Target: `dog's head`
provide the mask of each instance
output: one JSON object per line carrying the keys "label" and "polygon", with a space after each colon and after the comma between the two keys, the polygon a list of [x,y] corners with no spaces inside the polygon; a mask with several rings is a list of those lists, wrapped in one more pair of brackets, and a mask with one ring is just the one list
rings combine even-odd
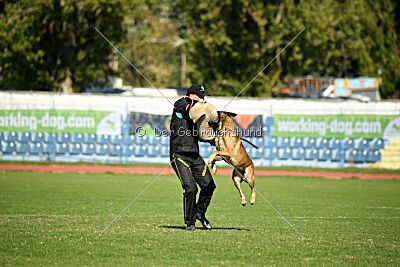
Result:
{"label": "dog's head", "polygon": [[215,137],[215,129],[216,131],[215,124],[218,128],[219,117],[218,113],[214,105],[208,103],[204,103],[198,102],[190,109],[189,114],[190,118],[198,125],[199,137],[200,141],[207,142],[213,140]]}
{"label": "dog's head", "polygon": [[230,118],[236,117],[237,115],[236,113],[224,111],[218,111],[218,123],[221,123],[226,124],[226,123],[229,117],[230,120],[229,120],[233,125],[234,128],[234,122]]}

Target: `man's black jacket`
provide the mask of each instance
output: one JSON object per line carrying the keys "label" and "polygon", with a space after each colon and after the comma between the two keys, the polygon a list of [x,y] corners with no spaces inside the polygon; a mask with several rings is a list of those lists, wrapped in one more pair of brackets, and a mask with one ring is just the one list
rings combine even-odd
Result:
{"label": "man's black jacket", "polygon": [[192,120],[189,116],[189,110],[198,102],[187,97],[183,97],[178,100],[174,103],[174,107],[170,127],[171,132],[170,137],[170,154],[184,152],[199,153],[197,126]]}

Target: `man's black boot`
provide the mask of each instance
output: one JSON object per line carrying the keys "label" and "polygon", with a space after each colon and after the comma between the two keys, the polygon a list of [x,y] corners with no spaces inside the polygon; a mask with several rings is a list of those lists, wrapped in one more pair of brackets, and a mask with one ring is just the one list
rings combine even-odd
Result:
{"label": "man's black boot", "polygon": [[202,216],[198,213],[197,212],[196,219],[199,220],[205,229],[212,229],[212,226],[209,221],[205,218],[205,215]]}
{"label": "man's black boot", "polygon": [[194,231],[195,229],[195,225],[193,224],[187,224],[186,228],[184,229]]}

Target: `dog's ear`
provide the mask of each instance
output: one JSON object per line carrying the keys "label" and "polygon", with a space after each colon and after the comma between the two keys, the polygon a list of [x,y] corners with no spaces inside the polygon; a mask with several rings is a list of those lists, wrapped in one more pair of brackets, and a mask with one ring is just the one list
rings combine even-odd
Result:
{"label": "dog's ear", "polygon": [[230,117],[233,118],[231,117],[235,117],[238,115],[236,113],[224,111],[218,111],[218,114],[223,113],[224,113]]}

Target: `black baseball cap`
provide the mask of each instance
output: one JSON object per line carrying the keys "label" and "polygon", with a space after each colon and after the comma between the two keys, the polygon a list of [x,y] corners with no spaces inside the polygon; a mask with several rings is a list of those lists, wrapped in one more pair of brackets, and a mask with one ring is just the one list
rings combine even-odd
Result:
{"label": "black baseball cap", "polygon": [[186,95],[189,96],[191,94],[195,94],[201,96],[207,96],[209,95],[205,90],[204,86],[197,84],[192,84],[188,89]]}

